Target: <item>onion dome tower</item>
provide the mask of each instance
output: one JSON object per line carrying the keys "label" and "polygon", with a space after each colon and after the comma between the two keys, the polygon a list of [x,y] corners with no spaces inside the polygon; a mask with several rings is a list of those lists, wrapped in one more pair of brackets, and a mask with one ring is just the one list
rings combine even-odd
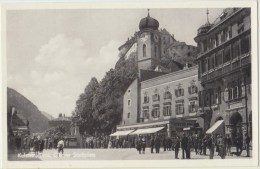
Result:
{"label": "onion dome tower", "polygon": [[207,10],[207,14],[206,12],[207,16],[207,20],[206,24],[205,24],[200,27],[199,26],[198,33],[196,34],[200,35],[206,33],[210,30],[213,25],[213,24],[210,23],[209,20],[208,16],[209,12],[208,8]]}
{"label": "onion dome tower", "polygon": [[139,28],[140,30],[149,29],[158,30],[159,26],[159,22],[155,19],[151,17],[150,18],[149,12],[149,8],[148,10],[148,16],[144,18],[141,19],[139,24]]}

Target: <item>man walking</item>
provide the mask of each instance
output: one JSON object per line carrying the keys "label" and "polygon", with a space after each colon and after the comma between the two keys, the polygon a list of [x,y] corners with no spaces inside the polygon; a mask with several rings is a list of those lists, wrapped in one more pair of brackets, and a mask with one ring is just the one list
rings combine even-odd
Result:
{"label": "man walking", "polygon": [[214,138],[213,133],[210,138],[209,136],[208,142],[208,146],[210,153],[209,159],[213,159],[214,155],[214,151],[215,147],[214,142]]}
{"label": "man walking", "polygon": [[187,153],[188,139],[186,136],[186,135],[184,132],[183,137],[181,141],[182,153],[182,158],[185,159],[185,154]]}
{"label": "man walking", "polygon": [[245,138],[246,136],[245,140],[246,146],[245,144],[246,147],[247,157],[250,157],[250,148],[249,150],[250,146],[249,148],[251,139],[248,134],[245,134]]}

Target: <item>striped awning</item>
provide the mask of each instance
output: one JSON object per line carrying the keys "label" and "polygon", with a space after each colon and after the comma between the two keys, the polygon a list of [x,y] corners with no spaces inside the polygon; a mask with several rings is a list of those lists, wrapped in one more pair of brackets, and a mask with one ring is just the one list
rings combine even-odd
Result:
{"label": "striped awning", "polygon": [[126,136],[134,131],[135,130],[127,130],[123,131],[116,131],[116,132],[111,134],[110,136]]}
{"label": "striped awning", "polygon": [[147,134],[150,134],[155,133],[165,128],[166,127],[156,127],[154,128],[148,128],[142,129],[138,129],[135,131],[129,134],[132,135]]}
{"label": "striped awning", "polygon": [[218,120],[215,124],[210,127],[206,132],[206,134],[223,133],[221,132],[223,132],[223,128],[221,127],[224,123],[224,120]]}

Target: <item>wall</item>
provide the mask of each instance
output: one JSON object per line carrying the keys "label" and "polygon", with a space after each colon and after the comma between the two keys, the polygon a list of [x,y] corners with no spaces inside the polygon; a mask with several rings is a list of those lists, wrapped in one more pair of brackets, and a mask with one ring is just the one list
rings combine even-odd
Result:
{"label": "wall", "polygon": [[[200,85],[198,81],[197,72],[197,66],[194,66],[194,67],[176,72],[164,75],[148,80],[141,82],[141,104],[139,112],[140,111],[141,112],[143,107],[145,106],[149,106],[149,109],[150,117],[149,121],[154,121],[151,117],[151,112],[154,104],[159,104],[160,106],[160,118],[158,119],[168,119],[171,117],[175,117],[191,116],[196,114],[192,114],[188,112],[189,100],[190,99],[195,99],[197,104],[198,102],[198,93],[190,94],[189,95],[188,88],[190,86],[190,82],[194,81],[194,82],[197,87]],[[175,109],[176,101],[180,101],[178,100],[184,100],[184,115],[178,115],[176,116]],[[171,109],[172,113],[170,117],[166,116],[164,118],[163,113],[163,106],[165,102],[171,102]],[[175,88],[176,90],[179,84],[181,84],[181,85],[184,90],[184,96],[178,97],[175,96]],[[172,99],[164,99],[164,95],[165,89],[168,87],[172,95]],[[153,95],[155,90],[158,90],[158,94],[160,95],[160,100],[155,102],[153,102],[152,95]],[[144,96],[146,92],[149,97],[149,103],[144,103]]]}
{"label": "wall", "polygon": [[[135,80],[134,80],[130,86],[129,86],[124,95],[123,106],[122,124],[123,125],[131,124],[136,123],[137,123],[138,105],[138,79],[137,79]],[[131,104],[129,106],[128,104],[128,100],[130,100]],[[128,113],[130,113],[130,118],[128,118]]]}

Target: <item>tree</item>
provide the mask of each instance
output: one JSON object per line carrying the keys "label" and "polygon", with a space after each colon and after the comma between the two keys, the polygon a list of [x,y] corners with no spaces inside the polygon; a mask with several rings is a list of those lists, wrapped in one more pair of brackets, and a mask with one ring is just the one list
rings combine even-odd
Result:
{"label": "tree", "polygon": [[[77,124],[79,126],[79,130],[82,135],[84,132],[91,133],[89,134],[93,133],[93,129],[92,127],[95,122],[95,121],[93,118],[93,110],[92,105],[93,97],[96,91],[99,86],[97,79],[94,76],[86,87],[84,91],[85,92],[81,94],[79,98],[76,102],[76,109],[74,114],[73,121],[76,122]],[[77,118],[77,120],[75,121],[75,118]]]}

